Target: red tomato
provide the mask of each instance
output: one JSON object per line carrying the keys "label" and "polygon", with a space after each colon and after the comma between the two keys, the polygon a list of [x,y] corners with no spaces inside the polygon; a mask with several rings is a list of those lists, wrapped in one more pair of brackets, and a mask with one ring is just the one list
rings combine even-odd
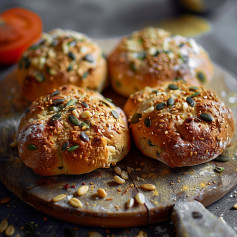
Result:
{"label": "red tomato", "polygon": [[28,10],[21,8],[14,8],[3,12],[0,16],[0,64],[12,64],[16,62],[22,54],[24,50],[34,43],[40,39],[42,32],[42,21],[38,15]]}

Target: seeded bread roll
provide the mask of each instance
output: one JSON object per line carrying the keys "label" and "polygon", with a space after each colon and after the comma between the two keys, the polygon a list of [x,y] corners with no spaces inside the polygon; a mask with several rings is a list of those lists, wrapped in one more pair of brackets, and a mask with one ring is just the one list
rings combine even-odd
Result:
{"label": "seeded bread roll", "polygon": [[48,93],[48,92],[65,84],[69,84],[91,89],[101,92],[105,86],[107,75],[107,63],[99,46],[83,34],[68,30],[62,30],[58,29],[47,34],[43,34],[41,42],[36,45],[34,45],[27,49],[20,60],[18,66],[17,75],[19,83],[20,83],[23,96],[29,100],[32,101],[39,97]]}
{"label": "seeded bread roll", "polygon": [[130,140],[126,117],[123,111],[105,98],[100,93],[69,85],[62,87],[47,96],[43,96],[36,100],[26,112],[20,124],[17,137],[18,143],[18,149],[20,157],[27,166],[33,169],[36,174],[47,176],[63,174],[78,174],[87,173],[101,167],[105,168],[109,167],[111,163],[115,164],[126,156],[130,148]]}
{"label": "seeded bread roll", "polygon": [[225,148],[229,145],[234,134],[234,118],[231,111],[217,96],[214,92],[202,87],[195,87],[181,81],[170,84],[165,84],[157,89],[148,87],[130,96],[124,107],[124,110],[130,122],[130,126],[134,140],[138,148],[146,155],[161,161],[171,167],[191,166],[206,162],[215,158],[224,151]]}
{"label": "seeded bread roll", "polygon": [[172,35],[168,32],[157,28],[147,28],[133,33],[129,36],[123,38],[110,55],[108,59],[109,71],[112,84],[115,91],[124,96],[128,96],[136,91],[143,89],[147,86],[151,87],[155,87],[165,82],[182,79],[193,85],[198,85],[203,84],[211,80],[213,76],[213,67],[206,51],[193,40],[177,35]]}

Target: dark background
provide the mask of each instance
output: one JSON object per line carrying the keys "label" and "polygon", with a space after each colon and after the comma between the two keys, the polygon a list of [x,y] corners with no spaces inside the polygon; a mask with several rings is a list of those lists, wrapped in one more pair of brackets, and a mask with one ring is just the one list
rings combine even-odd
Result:
{"label": "dark background", "polygon": [[[100,39],[107,38],[120,37],[148,25],[155,25],[160,21],[168,17],[178,16],[181,13],[174,0],[93,0],[75,1],[77,0],[20,0],[0,0],[0,12],[10,8],[20,6],[34,11],[40,15],[43,21],[44,32],[57,28],[72,29],[86,34],[93,38]],[[105,229],[101,228],[85,227],[60,221],[45,215],[35,210],[20,200],[12,194],[0,183],[0,200],[5,196],[10,197],[10,202],[6,204],[0,204],[0,221],[5,218],[8,218],[9,222],[14,225],[17,230],[14,236],[19,232],[23,237],[25,232],[20,228],[31,222],[35,229],[35,234],[42,236],[66,236],[64,231],[72,230],[74,236],[87,236],[89,231],[95,231],[99,232],[104,236],[108,235],[123,236],[135,236],[140,230],[144,230],[150,236],[174,236],[173,230],[175,228],[168,222],[144,227],[120,229]],[[197,36],[196,39],[209,53],[213,61],[225,68],[236,77],[237,73],[237,1],[233,0],[221,1],[225,3],[217,8],[212,7],[210,11],[201,15],[211,23],[211,30],[207,33]],[[235,190],[217,202],[207,208],[217,216],[223,216],[224,220],[237,230],[237,211],[232,208],[237,201]],[[0,80],[8,73],[11,67],[0,68]]]}

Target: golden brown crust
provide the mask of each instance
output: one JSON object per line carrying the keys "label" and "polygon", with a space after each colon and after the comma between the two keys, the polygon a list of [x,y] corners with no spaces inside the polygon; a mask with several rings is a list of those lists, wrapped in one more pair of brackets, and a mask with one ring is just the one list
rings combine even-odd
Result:
{"label": "golden brown crust", "polygon": [[39,97],[48,93],[48,92],[65,84],[69,84],[91,89],[93,90],[102,91],[105,85],[107,76],[107,64],[100,47],[84,35],[73,31],[67,31],[57,29],[47,34],[42,34],[42,40],[38,45],[34,45],[25,51],[18,65],[17,77],[20,84],[23,96],[32,101]]}
{"label": "golden brown crust", "polygon": [[[214,92],[202,87],[194,87],[182,81],[178,81],[171,84],[167,83],[156,89],[148,87],[130,96],[124,107],[124,110],[128,118],[133,137],[138,148],[146,155],[159,160],[171,167],[191,166],[206,162],[215,158],[224,151],[224,150],[230,143],[231,139],[234,135],[234,118],[230,109],[218,98]],[[176,90],[168,89],[174,87],[179,87]],[[174,98],[168,101],[170,97]]]}
{"label": "golden brown crust", "polygon": [[174,79],[181,78],[193,85],[198,85],[210,81],[213,75],[213,66],[205,50],[192,39],[190,39],[177,35],[174,36],[164,30],[150,27],[133,33],[130,36],[123,38],[110,55],[108,59],[109,71],[112,84],[115,91],[124,96],[128,96],[136,91],[143,89],[147,86],[151,87],[155,87],[165,82],[173,81]]}
{"label": "golden brown crust", "polygon": [[91,91],[85,89],[67,85],[62,87],[50,94],[41,97],[32,104],[23,117],[20,124],[17,137],[19,154],[24,163],[29,167],[33,169],[36,174],[43,175],[74,174],[80,174],[89,172],[100,167],[109,167],[110,163],[114,164],[124,158],[127,154],[130,148],[130,140],[126,117],[123,111],[105,98],[97,92]]}

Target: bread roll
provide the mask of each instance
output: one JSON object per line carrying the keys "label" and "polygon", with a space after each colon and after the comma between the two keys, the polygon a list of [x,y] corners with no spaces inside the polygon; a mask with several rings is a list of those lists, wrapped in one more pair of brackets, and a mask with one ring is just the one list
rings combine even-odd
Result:
{"label": "bread roll", "polygon": [[54,89],[65,84],[70,84],[99,91],[101,92],[105,86],[107,75],[107,64],[101,50],[97,44],[96,44],[83,34],[68,30],[62,30],[59,29],[52,31],[48,34],[43,34],[41,42],[36,45],[31,46],[30,48],[26,50],[18,64],[17,77],[20,84],[23,96],[29,100],[32,101]]}
{"label": "bread roll", "polygon": [[69,85],[61,87],[50,94],[41,97],[32,104],[23,117],[20,124],[17,137],[19,155],[23,162],[37,174],[46,176],[64,174],[78,174],[87,173],[101,167],[106,169],[111,164],[115,164],[126,156],[130,148],[130,140],[126,117],[123,111],[105,98],[100,93]]}
{"label": "bread roll", "polygon": [[115,91],[124,96],[128,96],[136,91],[143,89],[147,86],[152,87],[158,86],[165,82],[169,82],[182,79],[193,85],[197,85],[204,84],[212,79],[213,75],[213,67],[208,55],[204,49],[196,43],[194,39],[190,39],[177,35],[172,35],[168,32],[157,28],[146,28],[144,29],[133,33],[129,36],[123,38],[108,58],[109,72],[112,84]]}
{"label": "bread roll", "polygon": [[217,96],[214,92],[202,87],[195,87],[181,81],[170,84],[167,83],[156,89],[148,87],[130,96],[124,107],[124,110],[130,122],[130,126],[134,141],[141,152],[148,156],[161,161],[171,167],[191,166],[206,162],[215,158],[223,152],[230,143],[231,139],[234,135],[234,118],[231,111]]}

